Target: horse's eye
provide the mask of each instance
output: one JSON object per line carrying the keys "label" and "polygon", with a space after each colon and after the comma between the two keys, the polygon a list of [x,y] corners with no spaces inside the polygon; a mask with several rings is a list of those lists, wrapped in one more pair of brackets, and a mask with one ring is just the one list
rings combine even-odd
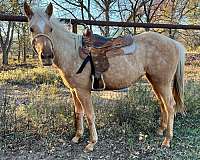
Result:
{"label": "horse's eye", "polygon": [[54,29],[50,28],[50,32],[54,31],[52,30]]}
{"label": "horse's eye", "polygon": [[30,32],[34,32],[34,31],[32,27],[30,27]]}

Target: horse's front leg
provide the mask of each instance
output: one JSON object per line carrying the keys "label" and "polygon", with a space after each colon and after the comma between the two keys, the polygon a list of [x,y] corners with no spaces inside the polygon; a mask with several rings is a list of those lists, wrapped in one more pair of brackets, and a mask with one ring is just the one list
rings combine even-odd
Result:
{"label": "horse's front leg", "polygon": [[87,152],[93,151],[94,147],[97,142],[98,138],[95,125],[95,118],[94,109],[92,104],[91,95],[90,91],[82,89],[77,89],[76,92],[76,94],[79,100],[82,105],[83,108],[86,115],[89,131],[90,137],[88,145],[86,146],[84,151]]}
{"label": "horse's front leg", "polygon": [[75,109],[74,107],[75,116],[74,114],[75,120],[75,124],[76,132],[75,137],[71,140],[75,143],[78,143],[80,138],[82,137],[84,131],[83,122],[84,111],[82,105],[79,100],[77,96],[76,95],[75,91],[71,91],[72,97],[73,97],[74,105]]}

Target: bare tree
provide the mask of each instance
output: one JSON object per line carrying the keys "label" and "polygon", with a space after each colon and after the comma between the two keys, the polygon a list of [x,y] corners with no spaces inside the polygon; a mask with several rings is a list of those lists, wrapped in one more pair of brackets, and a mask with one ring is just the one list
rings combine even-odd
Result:
{"label": "bare tree", "polygon": [[[0,43],[2,48],[3,54],[3,59],[2,64],[7,65],[8,63],[8,56],[11,46],[13,38],[14,29],[15,23],[13,22],[8,22],[7,27],[6,25],[7,30],[5,36],[3,36],[3,30],[1,26],[0,31]],[[5,26],[5,25],[6,24],[2,25]]]}
{"label": "bare tree", "polygon": [[[8,60],[9,54],[11,47],[13,39],[14,31],[16,25],[15,22],[0,22],[0,43],[2,48],[3,54],[3,59],[2,64],[6,65],[8,64]],[[1,8],[2,6],[2,11],[0,11],[4,13],[17,14],[19,9],[18,1],[8,1],[6,2],[0,2]]]}
{"label": "bare tree", "polygon": [[[122,21],[128,22],[132,21],[130,22],[138,22],[140,21],[140,17],[143,15],[144,15],[142,7],[143,7],[143,0],[124,0],[123,5],[121,4],[122,2],[122,0],[118,0],[118,5],[120,16]],[[136,34],[136,27],[134,27],[134,31],[133,29],[134,34]],[[122,17],[123,14],[123,19]]]}
{"label": "bare tree", "polygon": [[[151,21],[157,16],[157,12],[161,10],[160,9],[161,5],[167,0],[143,0],[144,13],[146,22],[147,23],[153,22]],[[148,31],[151,29],[147,28],[144,30]]]}
{"label": "bare tree", "polygon": [[[69,0],[65,0],[61,2],[60,1],[52,0],[54,3],[65,11],[66,11],[71,14],[72,17],[78,19],[78,18],[82,19],[86,19],[87,18],[91,20],[101,20],[110,21],[110,13],[111,9],[113,6],[117,1],[118,0],[96,0],[92,1],[88,0],[89,1],[79,0],[75,0],[73,1]],[[110,33],[109,26],[103,27],[99,26],[99,28],[102,34],[106,36],[109,36]],[[65,6],[64,4],[65,2]],[[79,16],[80,15],[82,16]]]}

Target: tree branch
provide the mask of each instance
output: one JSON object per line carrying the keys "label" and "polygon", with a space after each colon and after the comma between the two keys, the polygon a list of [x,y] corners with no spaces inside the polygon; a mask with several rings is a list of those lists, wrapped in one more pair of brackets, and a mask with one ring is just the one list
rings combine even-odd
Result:
{"label": "tree branch", "polygon": [[78,18],[73,14],[74,13],[69,10],[70,9],[65,8],[54,0],[52,0],[55,4],[64,10],[65,10],[71,14],[76,20]]}

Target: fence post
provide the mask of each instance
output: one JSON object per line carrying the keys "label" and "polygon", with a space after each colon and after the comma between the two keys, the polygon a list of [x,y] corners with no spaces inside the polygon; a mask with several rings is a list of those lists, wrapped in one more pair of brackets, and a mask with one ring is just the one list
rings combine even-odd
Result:
{"label": "fence post", "polygon": [[174,39],[173,35],[172,34],[172,29],[169,29],[169,37],[173,39]]}
{"label": "fence post", "polygon": [[73,24],[73,29],[71,30],[75,33],[77,33],[77,24]]}

